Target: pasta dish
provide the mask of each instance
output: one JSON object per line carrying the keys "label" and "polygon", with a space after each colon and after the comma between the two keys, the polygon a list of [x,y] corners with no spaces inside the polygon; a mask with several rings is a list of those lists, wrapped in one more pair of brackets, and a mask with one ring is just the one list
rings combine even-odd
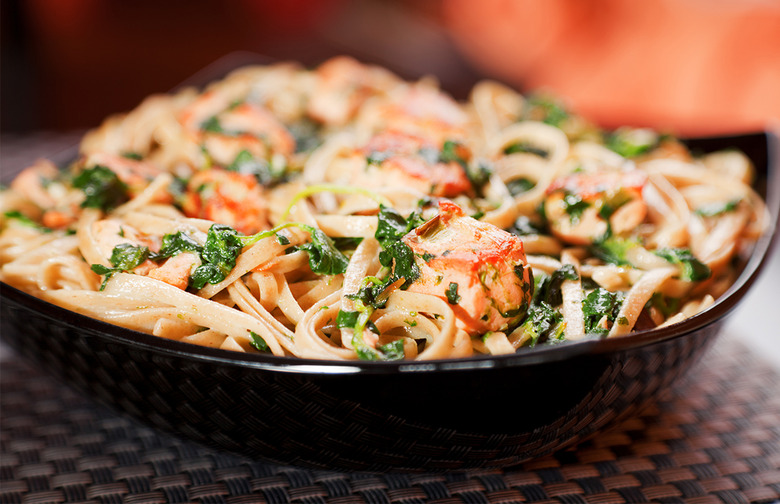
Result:
{"label": "pasta dish", "polygon": [[696,156],[674,137],[643,128],[600,129],[543,94],[524,96],[492,80],[476,84],[465,102],[452,99],[431,77],[409,82],[382,68],[338,56],[311,70],[290,62],[241,68],[202,89],[189,88],[148,98],[130,112],[110,117],[82,138],[78,158],[62,168],[43,158],[24,170],[0,194],[0,280],[64,308],[117,325],[182,342],[238,351],[309,358],[378,360],[431,359],[511,353],[533,346],[628,335],[634,331],[674,324],[705,309],[735,281],[738,261],[769,224],[764,203],[751,187],[753,169],[748,158],[736,150]]}

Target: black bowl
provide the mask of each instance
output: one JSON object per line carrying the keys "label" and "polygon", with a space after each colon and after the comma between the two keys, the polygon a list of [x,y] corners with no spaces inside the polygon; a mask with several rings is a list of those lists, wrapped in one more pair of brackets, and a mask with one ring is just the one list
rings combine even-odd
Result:
{"label": "black bowl", "polygon": [[[104,323],[56,306],[0,283],[2,337],[14,350],[101,402],[157,428],[215,447],[252,457],[280,463],[333,470],[384,471],[437,471],[473,468],[506,467],[559,450],[601,430],[636,411],[682,376],[713,342],[727,314],[740,302],[758,275],[776,235],[769,231],[757,244],[735,284],[708,310],[671,327],[640,332],[624,337],[539,347],[508,355],[422,362],[337,362],[244,354],[167,340]],[[759,175],[757,190],[766,198],[774,224],[780,209],[780,180],[778,139],[771,133],[688,140],[691,150],[702,153],[734,146],[752,158]]]}

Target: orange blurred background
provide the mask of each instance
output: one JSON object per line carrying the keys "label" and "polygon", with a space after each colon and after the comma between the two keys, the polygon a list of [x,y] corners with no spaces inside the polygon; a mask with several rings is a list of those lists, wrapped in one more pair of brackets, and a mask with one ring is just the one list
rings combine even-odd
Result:
{"label": "orange blurred background", "polygon": [[350,54],[363,61],[383,64],[410,80],[430,73],[438,77],[443,87],[462,99],[480,76],[500,79],[524,92],[545,87],[560,95],[573,109],[608,127],[624,124],[650,126],[680,134],[727,133],[761,129],[780,119],[780,2],[765,0],[543,0],[225,0],[136,0],[129,2],[106,0],[2,0],[2,75],[0,125],[4,133],[37,130],[76,130],[95,126],[107,115],[135,107],[147,94],[167,91],[218,58],[233,51],[252,51],[280,60],[293,59],[312,66],[335,54]]}

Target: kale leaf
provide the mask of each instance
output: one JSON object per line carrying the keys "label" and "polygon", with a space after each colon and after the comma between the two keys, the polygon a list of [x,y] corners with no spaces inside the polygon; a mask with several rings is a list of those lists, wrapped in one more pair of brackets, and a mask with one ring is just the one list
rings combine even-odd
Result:
{"label": "kale leaf", "polygon": [[538,280],[535,280],[536,288],[533,297],[532,304],[544,302],[550,306],[559,306],[562,302],[562,296],[561,289],[562,283],[566,280],[577,280],[579,277],[574,266],[569,263],[554,271],[550,275],[540,274]]}
{"label": "kale leaf", "polygon": [[200,255],[203,249],[203,247],[187,234],[181,231],[176,233],[164,235],[159,252],[150,254],[150,259],[158,262],[162,260],[176,255],[182,252],[194,252]]}
{"label": "kale leaf", "polygon": [[74,178],[72,183],[73,187],[82,190],[86,196],[85,200],[81,203],[81,207],[86,208],[98,208],[104,211],[108,211],[123,203],[129,199],[128,192],[128,186],[122,181],[118,177],[112,170],[102,165],[96,165],[92,167],[85,169]]}
{"label": "kale leaf", "polygon": [[530,306],[527,316],[523,325],[523,330],[530,338],[529,346],[533,347],[540,342],[555,342],[562,338],[565,327],[563,320],[563,315],[545,302],[541,301]]}
{"label": "kale leaf", "polygon": [[339,250],[331,239],[322,231],[316,228],[306,225],[301,224],[300,227],[309,232],[312,241],[298,246],[297,249],[308,252],[310,268],[314,273],[326,275],[334,275],[344,273],[350,260]]}
{"label": "kale leaf", "polygon": [[712,217],[722,215],[722,214],[735,211],[741,200],[740,199],[736,199],[725,202],[718,202],[707,204],[697,208],[694,212],[697,215],[704,217]]}
{"label": "kale leaf", "polygon": [[614,323],[616,319],[623,301],[624,296],[622,292],[611,292],[603,288],[599,287],[588,294],[583,301],[582,307],[583,313],[585,334],[606,335],[610,330],[598,324],[605,316],[609,322]]}
{"label": "kale leaf", "polygon": [[148,247],[142,246],[137,246],[127,243],[122,243],[115,246],[112,251],[109,261],[112,267],[107,267],[100,264],[91,264],[91,270],[99,275],[105,276],[99,290],[104,290],[107,282],[114,274],[125,271],[130,271],[141,264],[149,257],[150,253]]}
{"label": "kale leaf", "polygon": [[255,158],[248,150],[244,149],[237,154],[234,160],[227,168],[230,171],[246,174],[253,175],[259,183],[265,186],[269,186],[284,180],[285,170],[276,170],[270,161],[263,159]]}
{"label": "kale leaf", "polygon": [[249,331],[251,339],[250,341],[250,345],[259,351],[265,353],[271,352],[270,348],[265,340],[259,335],[252,331]]}
{"label": "kale leaf", "polygon": [[383,266],[392,267],[392,274],[388,279],[388,284],[402,278],[405,280],[400,289],[405,289],[420,277],[421,273],[416,263],[414,254],[411,248],[402,241],[394,241],[383,244],[384,250],[380,251],[379,258],[380,262]]}
{"label": "kale leaf", "polygon": [[700,281],[708,279],[711,275],[711,271],[709,267],[696,258],[689,249],[681,248],[664,248],[653,251],[655,254],[663,258],[673,264],[681,266],[680,278],[689,281]]}
{"label": "kale leaf", "polygon": [[653,131],[645,129],[623,128],[611,132],[605,133],[605,146],[614,152],[626,158],[636,157],[646,153],[657,147],[662,138]]}
{"label": "kale leaf", "polygon": [[511,144],[504,148],[503,152],[505,155],[509,155],[517,153],[529,153],[546,159],[550,156],[548,151],[538,147],[536,147],[527,142],[518,141]]}
{"label": "kale leaf", "polygon": [[457,304],[461,301],[461,297],[458,293],[458,284],[454,282],[450,282],[448,287],[445,293],[449,304]]}
{"label": "kale leaf", "polygon": [[536,184],[535,182],[527,178],[523,177],[519,177],[510,180],[506,182],[506,186],[512,196],[516,196],[524,193],[534,188]]}
{"label": "kale leaf", "polygon": [[612,236],[598,240],[592,244],[589,248],[592,254],[596,257],[607,263],[618,265],[631,265],[627,257],[627,252],[631,249],[640,246],[640,242],[636,239],[629,239]]}
{"label": "kale leaf", "polygon": [[403,236],[423,223],[421,211],[414,211],[406,219],[394,209],[380,205],[377,229],[374,236],[380,243],[383,249],[379,254],[380,263],[384,266],[392,268],[392,274],[388,279],[387,284],[391,283],[401,278],[406,279],[400,288],[405,289],[420,277],[420,271],[415,261],[411,248],[402,241]]}
{"label": "kale leaf", "polygon": [[205,243],[200,253],[202,264],[196,268],[191,277],[190,284],[194,289],[202,289],[206,283],[216,284],[225,279],[235,266],[236,260],[243,247],[243,243],[237,231],[229,226],[214,223],[209,229]]}
{"label": "kale leaf", "polygon": [[528,97],[527,102],[528,107],[524,109],[523,120],[537,120],[559,128],[561,124],[571,116],[561,103],[550,97],[537,94]]}

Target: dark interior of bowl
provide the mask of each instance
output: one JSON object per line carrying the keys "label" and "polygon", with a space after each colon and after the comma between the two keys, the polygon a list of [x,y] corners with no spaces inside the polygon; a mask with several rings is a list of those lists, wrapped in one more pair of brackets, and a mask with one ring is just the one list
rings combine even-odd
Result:
{"label": "dark interior of bowl", "polygon": [[[172,341],[120,328],[70,312],[2,284],[2,338],[19,353],[98,400],[155,427],[219,448],[280,463],[338,470],[385,471],[430,471],[484,467],[505,467],[558,450],[588,436],[631,414],[686,372],[712,342],[726,314],[739,302],[757,275],[774,239],[772,232],[760,240],[737,282],[712,308],[675,326],[637,333],[627,337],[534,348],[511,355],[454,360],[391,363],[331,362],[241,354]],[[703,152],[732,147],[740,149],[751,157],[759,174],[757,189],[766,198],[773,222],[777,222],[780,194],[777,137],[761,133],[687,141],[693,151]]]}

